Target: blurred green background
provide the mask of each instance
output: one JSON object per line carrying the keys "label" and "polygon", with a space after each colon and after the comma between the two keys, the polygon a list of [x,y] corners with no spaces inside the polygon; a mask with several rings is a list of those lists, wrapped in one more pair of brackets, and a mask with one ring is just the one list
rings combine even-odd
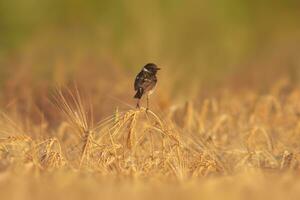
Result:
{"label": "blurred green background", "polygon": [[[88,68],[89,64],[102,68],[113,66],[132,73],[148,62],[154,62],[164,66],[168,72],[183,77],[181,81],[218,81],[230,76],[237,80],[254,72],[253,77],[260,73],[263,78],[284,73],[294,75],[299,73],[300,63],[299,55],[300,51],[300,0],[193,0],[189,1],[179,0],[116,0],[110,1],[94,0],[0,0],[0,82],[8,78],[17,71],[30,73],[43,79],[56,80],[58,71],[64,69],[64,76],[72,74],[76,68]],[[88,60],[85,64],[77,65],[83,60]]]}

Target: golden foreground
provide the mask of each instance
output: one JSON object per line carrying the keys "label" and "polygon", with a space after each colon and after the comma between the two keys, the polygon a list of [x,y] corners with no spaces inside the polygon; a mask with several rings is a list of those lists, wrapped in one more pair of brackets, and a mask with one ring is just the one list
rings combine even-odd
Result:
{"label": "golden foreground", "polygon": [[300,140],[300,91],[297,86],[286,81],[280,81],[263,94],[257,91],[245,90],[234,92],[224,90],[211,97],[203,97],[199,100],[192,100],[183,104],[168,103],[163,109],[144,110],[126,109],[122,111],[117,109],[111,115],[97,123],[93,121],[93,111],[78,90],[58,90],[53,101],[63,116],[56,126],[49,126],[47,120],[42,118],[38,123],[25,119],[20,112],[12,109],[1,114],[0,125],[0,189],[1,199],[85,199],[90,198],[105,199],[109,198],[130,199],[150,199],[155,198],[172,199],[296,199],[300,198],[299,154]]}

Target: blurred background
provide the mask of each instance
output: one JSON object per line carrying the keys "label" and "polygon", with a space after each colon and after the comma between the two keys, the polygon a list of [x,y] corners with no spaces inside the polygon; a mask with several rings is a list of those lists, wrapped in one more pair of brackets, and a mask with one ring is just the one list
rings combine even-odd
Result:
{"label": "blurred background", "polygon": [[100,0],[1,0],[0,5],[0,77],[1,101],[9,105],[16,101],[28,101],[28,97],[34,98],[34,94],[37,90],[40,97],[50,87],[75,81],[91,94],[104,94],[95,100],[106,105],[115,98],[127,101],[131,101],[133,94],[132,83],[136,74],[145,63],[153,62],[161,66],[163,70],[160,75],[160,85],[159,93],[162,99],[172,98],[176,96],[184,99],[183,94],[193,93],[202,88],[216,87],[225,83],[234,87],[247,87],[255,85],[262,88],[280,78],[287,77],[296,82],[300,75],[300,22],[300,2],[296,0],[225,0],[193,0],[189,1],[177,0],[148,0],[144,1],[134,0],[129,1],[121,0],[108,1]]}

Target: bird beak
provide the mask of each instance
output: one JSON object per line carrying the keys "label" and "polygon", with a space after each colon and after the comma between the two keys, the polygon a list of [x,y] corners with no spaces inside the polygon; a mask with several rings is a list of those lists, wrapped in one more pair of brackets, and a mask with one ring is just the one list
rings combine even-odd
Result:
{"label": "bird beak", "polygon": [[161,68],[156,68],[157,70],[161,70]]}

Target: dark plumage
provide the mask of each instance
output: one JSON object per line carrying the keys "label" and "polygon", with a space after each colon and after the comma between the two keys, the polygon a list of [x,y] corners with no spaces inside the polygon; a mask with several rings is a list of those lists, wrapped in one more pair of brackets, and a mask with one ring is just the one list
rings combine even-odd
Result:
{"label": "dark plumage", "polygon": [[145,65],[141,71],[136,77],[134,85],[134,88],[136,92],[134,98],[138,99],[137,106],[138,108],[139,106],[139,101],[143,96],[145,93],[147,96],[147,108],[148,110],[149,99],[148,99],[150,94],[152,94],[152,93],[155,88],[157,82],[157,78],[156,75],[158,70],[161,70],[155,64],[151,63],[150,63],[146,65]]}

